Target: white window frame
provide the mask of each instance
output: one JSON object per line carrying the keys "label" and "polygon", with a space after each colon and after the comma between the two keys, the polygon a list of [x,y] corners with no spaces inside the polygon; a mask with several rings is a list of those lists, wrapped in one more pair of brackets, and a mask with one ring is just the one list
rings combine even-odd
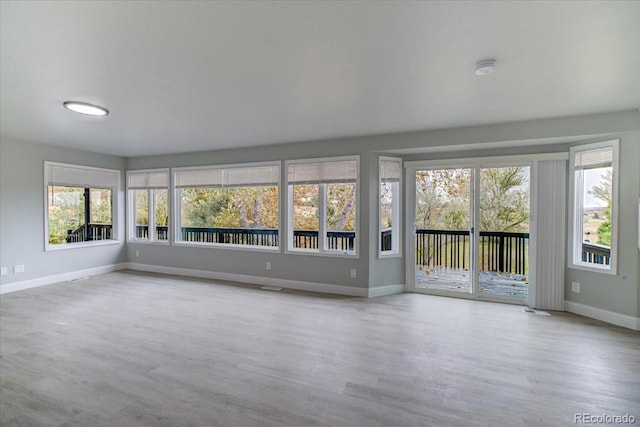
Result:
{"label": "white window frame", "polygon": [[[171,168],[171,184],[172,218],[176,218],[173,222],[171,242],[172,246],[198,247],[205,248],[213,248],[233,250],[265,252],[281,252],[283,234],[282,219],[281,174],[282,174],[281,161],[268,161],[264,162],[260,162],[228,164],[186,167]],[[277,184],[278,190],[278,246],[241,245],[237,244],[198,242],[192,242],[180,240],[181,232],[181,201],[179,198],[179,190],[181,189],[176,187],[176,173],[180,171],[207,170],[222,170],[238,168],[246,168],[259,167],[262,166],[274,166],[278,167],[278,180]]]}
{"label": "white window frame", "polygon": [[[360,223],[360,155],[350,156],[333,157],[287,160],[285,162],[284,174],[287,178],[286,183],[287,191],[286,230],[287,228],[286,248],[285,253],[290,254],[320,256],[331,257],[352,258],[359,259]],[[326,206],[327,184],[317,184],[319,197],[318,205],[319,219],[318,242],[319,249],[303,249],[295,248],[293,240],[294,224],[293,188],[288,179],[289,166],[295,164],[342,162],[345,161],[356,161],[356,189],[355,214],[356,222],[353,252],[331,250],[326,247],[326,239],[322,237],[326,235]]]}
{"label": "white window frame", "polygon": [[[402,257],[402,246],[401,242],[402,230],[402,205],[401,201],[402,197],[403,158],[380,156],[378,164],[378,229],[378,252],[379,258],[395,258]],[[399,182],[392,182],[392,249],[388,251],[382,251],[382,234],[383,230],[381,225],[382,213],[382,205],[379,194],[382,183],[383,162],[394,162],[399,164]]]}
{"label": "white window frame", "polygon": [[[618,191],[619,169],[619,139],[618,139],[570,147],[569,188],[569,197],[570,203],[568,236],[569,234],[568,249],[568,268],[613,275],[617,275],[618,243]],[[578,152],[588,151],[610,147],[613,151],[612,166],[611,236],[610,265],[608,266],[582,262],[582,223],[583,211],[582,200],[583,188],[576,192],[576,186],[582,186],[582,182],[576,182],[575,159]]]}
{"label": "white window frame", "polygon": [[[73,164],[48,161],[44,161],[44,241],[45,251],[53,251],[88,247],[112,245],[121,243],[119,235],[119,205],[121,176],[122,174],[120,170],[95,167]],[[73,169],[90,172],[103,172],[113,174],[115,181],[115,185],[106,187],[100,186],[93,186],[85,184],[85,188],[91,188],[108,189],[112,190],[111,197],[112,222],[111,239],[106,240],[94,240],[90,241],[58,244],[49,244],[49,237],[49,169],[52,167],[59,167]],[[82,186],[78,183],[78,187]]]}
{"label": "white window frame", "polygon": [[[134,243],[152,244],[169,245],[171,237],[172,224],[170,186],[170,168],[161,168],[159,169],[127,170],[126,175],[127,201],[127,230],[128,228],[127,242]],[[135,190],[142,190],[143,188],[129,189],[129,177],[133,175],[146,173],[166,173],[167,177],[167,187],[150,188],[146,188],[148,192],[148,239],[141,239],[136,237],[136,213]],[[167,202],[169,206],[167,207],[168,217],[167,240],[162,240],[156,239],[155,202],[155,189],[166,189],[167,193]]]}

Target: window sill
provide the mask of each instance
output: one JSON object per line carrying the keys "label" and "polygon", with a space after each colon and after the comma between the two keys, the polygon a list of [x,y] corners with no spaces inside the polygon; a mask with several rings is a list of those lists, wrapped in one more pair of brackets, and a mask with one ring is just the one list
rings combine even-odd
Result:
{"label": "window sill", "polygon": [[83,248],[103,246],[118,245],[123,243],[118,240],[101,240],[99,241],[92,241],[72,243],[52,245],[47,242],[45,246],[45,251],[54,251]]}
{"label": "window sill", "polygon": [[344,258],[357,259],[359,258],[358,254],[354,253],[344,252],[336,252],[313,250],[287,250],[284,254],[295,255],[299,255],[320,256],[325,257]]}
{"label": "window sill", "polygon": [[598,267],[591,264],[582,263],[578,264],[574,263],[569,263],[568,266],[569,269],[586,271],[594,273],[597,273],[616,276],[617,273],[616,269],[611,266],[607,268],[603,267]]}
{"label": "window sill", "polygon": [[127,243],[132,244],[161,245],[168,246],[170,241],[166,240],[157,240],[153,241],[140,239],[131,239],[127,240]]}
{"label": "window sill", "polygon": [[402,254],[398,252],[392,253],[380,253],[379,251],[378,257],[379,259],[398,258],[402,258]]}
{"label": "window sill", "polygon": [[173,246],[184,247],[188,247],[205,248],[212,249],[233,250],[238,251],[259,252],[263,252],[280,253],[280,247],[269,247],[250,245],[243,245],[227,244],[215,243],[187,242],[177,241],[173,243]]}

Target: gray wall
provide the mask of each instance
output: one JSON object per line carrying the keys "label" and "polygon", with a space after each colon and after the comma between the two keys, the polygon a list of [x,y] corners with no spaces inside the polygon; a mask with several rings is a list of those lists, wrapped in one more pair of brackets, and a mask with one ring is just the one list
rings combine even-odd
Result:
{"label": "gray wall", "polygon": [[[9,275],[0,277],[0,285],[124,262],[126,258],[124,244],[59,250],[44,252],[44,160],[124,170],[125,162],[122,158],[63,148],[2,139],[0,143],[0,265],[8,267]],[[25,264],[25,273],[13,274],[13,266],[17,264]],[[120,209],[122,216],[124,209],[121,202]]]}
{"label": "gray wall", "polygon": [[[567,269],[566,299],[579,303],[632,316],[640,315],[639,253],[637,247],[637,201],[640,194],[640,113],[636,111],[621,112],[460,128],[287,144],[263,147],[123,159],[72,150],[2,140],[0,220],[2,266],[25,263],[26,273],[2,277],[2,284],[119,262],[126,260],[137,263],[287,279],[368,288],[405,283],[404,258],[378,259],[378,239],[377,208],[378,195],[377,164],[379,155],[401,155],[406,159],[428,159],[566,151],[572,143],[616,137],[621,138],[619,275],[615,277]],[[121,246],[90,248],[45,253],[43,249],[43,161],[48,160],[115,168],[137,169],[222,164],[335,156],[359,155],[361,169],[359,258],[355,259],[206,248],[128,244],[126,250]],[[454,144],[477,144],[473,150],[415,154],[423,150]],[[570,293],[570,281],[581,281],[581,294]],[[507,143],[511,148],[488,149],[486,144]],[[356,280],[349,277],[352,267],[359,271]],[[267,261],[273,263],[271,272],[264,269]]]}
{"label": "gray wall", "polygon": [[[359,210],[359,237],[358,258],[346,258],[250,251],[215,248],[167,246],[133,243],[129,244],[129,261],[144,264],[150,264],[236,274],[241,274],[298,281],[312,282],[361,288],[367,288],[369,281],[368,267],[369,227],[369,194],[365,182],[360,184],[360,206],[365,207],[364,212]],[[127,169],[132,169],[226,164],[353,155],[360,155],[360,176],[369,176],[371,172],[377,174],[377,163],[371,171],[369,152],[362,147],[348,143],[338,143],[332,142],[327,144],[305,143],[289,144],[258,148],[217,151],[127,159]],[[286,192],[281,190],[281,206],[286,206]],[[351,278],[350,269],[357,269],[357,278]],[[265,265],[267,261],[272,263],[272,269],[267,272]],[[284,162],[282,168],[282,182],[285,182]],[[281,224],[285,221],[284,212],[281,212]],[[137,250],[140,256],[135,256]]]}

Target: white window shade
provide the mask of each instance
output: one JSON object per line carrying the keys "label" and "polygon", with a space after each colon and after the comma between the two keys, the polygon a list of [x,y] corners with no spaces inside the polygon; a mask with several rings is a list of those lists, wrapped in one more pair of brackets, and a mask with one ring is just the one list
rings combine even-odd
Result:
{"label": "white window shade", "polygon": [[155,171],[153,172],[129,172],[127,177],[128,181],[128,189],[156,189],[167,188],[169,185],[169,175],[168,171]]}
{"label": "white window shade", "polygon": [[357,182],[357,161],[353,160],[348,161],[341,161],[310,163],[294,163],[288,165],[288,183],[301,185],[306,184]]}
{"label": "white window shade", "polygon": [[382,182],[398,182],[400,181],[402,170],[401,161],[393,161],[381,160],[380,165],[380,178]]}
{"label": "white window shade", "polygon": [[176,188],[193,187],[221,187],[223,182],[222,177],[222,169],[196,169],[192,170],[181,170],[175,172],[175,184]]}
{"label": "white window shade", "polygon": [[212,187],[240,187],[267,186],[278,185],[279,179],[280,169],[278,165],[269,165],[265,166],[224,168],[214,168],[183,170],[179,170],[175,172],[175,184],[176,188]]}
{"label": "white window shade", "polygon": [[226,169],[223,175],[224,181],[224,186],[233,187],[269,186],[278,185],[279,181],[280,170],[279,166],[274,165],[272,166],[262,166],[245,168],[234,168]]}
{"label": "white window shade", "polygon": [[120,175],[120,171],[104,169],[90,168],[72,165],[62,164],[45,163],[45,172],[48,185],[57,186],[63,186],[85,188],[117,188],[119,183]]}
{"label": "white window shade", "polygon": [[613,160],[613,149],[608,147],[604,148],[582,151],[577,151],[575,154],[575,169],[581,170],[586,169],[590,169],[606,167],[611,167]]}

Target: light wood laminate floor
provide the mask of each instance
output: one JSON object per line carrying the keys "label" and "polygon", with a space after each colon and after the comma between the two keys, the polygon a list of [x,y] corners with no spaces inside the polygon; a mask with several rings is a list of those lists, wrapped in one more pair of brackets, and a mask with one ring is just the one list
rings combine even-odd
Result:
{"label": "light wood laminate floor", "polygon": [[75,282],[68,282],[2,295],[1,300],[0,359],[0,425],[5,426],[515,426],[574,426],[574,413],[633,415],[640,424],[640,333],[565,313],[544,316],[525,313],[517,306],[404,293],[370,300],[290,291],[270,292],[251,286],[128,271],[119,271]]}

